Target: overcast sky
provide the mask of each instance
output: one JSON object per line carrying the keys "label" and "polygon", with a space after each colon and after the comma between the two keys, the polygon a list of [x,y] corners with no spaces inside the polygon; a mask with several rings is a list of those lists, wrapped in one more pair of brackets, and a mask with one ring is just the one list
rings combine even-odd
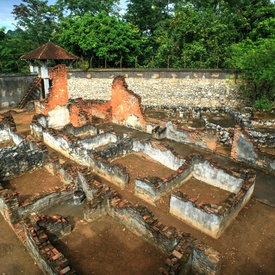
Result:
{"label": "overcast sky", "polygon": [[[6,31],[10,29],[14,29],[14,16],[15,15],[11,14],[14,5],[18,5],[24,1],[20,0],[0,0],[0,28],[5,27],[6,29]],[[126,3],[125,5],[126,0],[120,0],[121,5],[122,9],[124,7],[125,9]],[[48,0],[48,4],[53,4],[57,1],[55,0]]]}

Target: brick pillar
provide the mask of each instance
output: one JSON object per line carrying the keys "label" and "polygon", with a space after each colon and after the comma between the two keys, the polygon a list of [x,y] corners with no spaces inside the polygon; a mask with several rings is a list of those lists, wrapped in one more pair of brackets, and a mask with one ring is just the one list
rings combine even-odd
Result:
{"label": "brick pillar", "polygon": [[141,106],[141,98],[128,89],[128,86],[123,76],[117,76],[114,80],[112,86],[111,104],[112,110],[112,122],[117,123],[127,124],[127,121],[130,121],[132,118],[137,119],[137,128],[141,128],[144,129],[146,124]]}
{"label": "brick pillar", "polygon": [[62,64],[61,65],[55,66],[50,72],[50,78],[52,82],[52,84],[50,88],[48,97],[45,100],[46,110],[49,111],[53,109],[58,105],[63,106],[67,104],[69,99],[68,92],[67,76],[67,72],[66,65]]}

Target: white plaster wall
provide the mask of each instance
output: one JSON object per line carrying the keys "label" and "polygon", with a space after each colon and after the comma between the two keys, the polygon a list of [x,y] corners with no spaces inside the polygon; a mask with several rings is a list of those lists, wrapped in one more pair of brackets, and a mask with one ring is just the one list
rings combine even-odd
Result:
{"label": "white plaster wall", "polygon": [[137,179],[135,179],[135,195],[141,194],[145,194],[145,195],[152,199],[155,198],[156,194],[156,189],[151,186],[147,183]]}
{"label": "white plaster wall", "polygon": [[213,237],[213,238],[217,238],[221,222],[221,217],[217,215],[207,213],[193,206],[193,204],[189,201],[185,202],[173,196],[171,196],[170,201],[170,214],[171,214],[182,220],[186,222],[192,226]]}
{"label": "white plaster wall", "polygon": [[169,150],[161,151],[160,149],[152,147],[151,143],[144,143],[134,140],[133,145],[133,151],[137,152],[141,152],[148,155],[149,156],[153,159],[173,170],[177,170],[185,161],[184,159],[181,159],[176,156]]}
{"label": "white plaster wall", "polygon": [[130,115],[124,123],[125,126],[128,127],[136,129],[141,129],[142,127],[141,128],[140,118],[132,114],[133,115]]}
{"label": "white plaster wall", "polygon": [[87,199],[91,201],[92,201],[94,196],[95,190],[94,190],[89,187],[85,178],[79,171],[78,174],[78,182],[80,186],[83,190],[83,192],[84,192]]}
{"label": "white plaster wall", "polygon": [[70,115],[67,106],[56,106],[54,109],[48,112],[48,127],[56,129],[57,128],[61,128],[70,123]]}
{"label": "white plaster wall", "polygon": [[17,145],[19,145],[23,140],[19,135],[15,133],[11,130],[9,130],[10,134],[10,135],[12,138],[13,142]]}
{"label": "white plaster wall", "polygon": [[116,142],[118,141],[118,137],[114,134],[110,133],[105,133],[92,137],[81,140],[78,140],[77,143],[79,145],[83,148],[89,150],[91,150],[98,147],[106,145],[112,142]]}
{"label": "white plaster wall", "polygon": [[243,183],[243,179],[237,178],[225,172],[224,170],[213,167],[209,162],[205,161],[204,162],[196,163],[194,165],[193,172],[193,176],[197,179],[202,181],[206,183],[222,189],[236,194],[240,189],[241,188]]}
{"label": "white plaster wall", "polygon": [[194,142],[190,140],[189,136],[189,132],[182,130],[183,131],[178,131],[174,129],[173,124],[170,120],[166,125],[167,130],[166,131],[166,136],[167,138],[175,141],[184,143],[189,144],[195,145],[206,149],[209,149],[207,145],[201,142]]}
{"label": "white plaster wall", "polygon": [[0,129],[0,143],[3,143],[11,140],[11,137],[8,130],[4,129]]}
{"label": "white plaster wall", "polygon": [[46,132],[43,132],[43,139],[45,144],[46,144],[58,152],[62,154],[66,157],[73,160],[79,164],[81,165],[90,166],[91,164],[91,159],[87,153],[87,152],[82,150],[78,148],[70,148],[71,145],[64,139],[60,137],[59,136],[56,140],[50,133]]}

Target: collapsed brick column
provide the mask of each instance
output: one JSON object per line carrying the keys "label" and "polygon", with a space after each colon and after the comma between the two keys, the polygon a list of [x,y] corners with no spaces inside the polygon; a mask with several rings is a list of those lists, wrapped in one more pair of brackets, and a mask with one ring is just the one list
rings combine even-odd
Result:
{"label": "collapsed brick column", "polygon": [[69,97],[68,94],[67,73],[66,65],[62,64],[59,65],[54,67],[50,72],[50,78],[52,82],[52,84],[50,88],[49,95],[45,100],[46,113],[51,110],[55,108],[57,105],[62,106],[66,105],[68,102]]}
{"label": "collapsed brick column", "polygon": [[112,122],[125,124],[131,127],[144,129],[146,124],[143,114],[141,106],[141,98],[137,95],[128,89],[128,86],[123,76],[117,76],[114,80],[112,86],[111,104],[112,110]]}

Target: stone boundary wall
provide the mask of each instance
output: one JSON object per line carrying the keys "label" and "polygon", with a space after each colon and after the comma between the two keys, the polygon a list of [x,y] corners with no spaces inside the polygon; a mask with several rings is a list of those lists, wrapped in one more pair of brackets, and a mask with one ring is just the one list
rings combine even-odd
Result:
{"label": "stone boundary wall", "polygon": [[141,97],[141,104],[144,106],[159,106],[157,105],[172,106],[201,107],[227,107],[236,108],[243,105],[237,91],[235,83],[238,76],[237,72],[226,70],[182,70],[148,69],[122,70],[104,70],[82,71],[68,71],[68,80],[69,98],[95,99],[108,101],[111,97],[111,88],[113,79],[119,75],[125,76],[128,88]]}
{"label": "stone boundary wall", "polygon": [[37,74],[28,74],[24,75],[0,75],[0,109],[12,108],[17,106],[22,98],[23,98],[24,94],[33,82],[34,80],[37,76]]}
{"label": "stone boundary wall", "polygon": [[[173,69],[99,69],[88,71],[67,71],[69,95],[70,98],[96,99],[105,101],[110,100],[112,83],[113,79],[119,75],[125,76],[129,89],[141,97],[141,101],[142,105],[147,105],[154,106],[158,105],[175,106],[200,107],[237,107],[242,106],[235,84],[238,77],[238,72],[231,70],[195,70]],[[22,98],[24,93],[33,81],[37,74],[28,74],[24,75],[0,75],[0,109],[16,107]]]}

